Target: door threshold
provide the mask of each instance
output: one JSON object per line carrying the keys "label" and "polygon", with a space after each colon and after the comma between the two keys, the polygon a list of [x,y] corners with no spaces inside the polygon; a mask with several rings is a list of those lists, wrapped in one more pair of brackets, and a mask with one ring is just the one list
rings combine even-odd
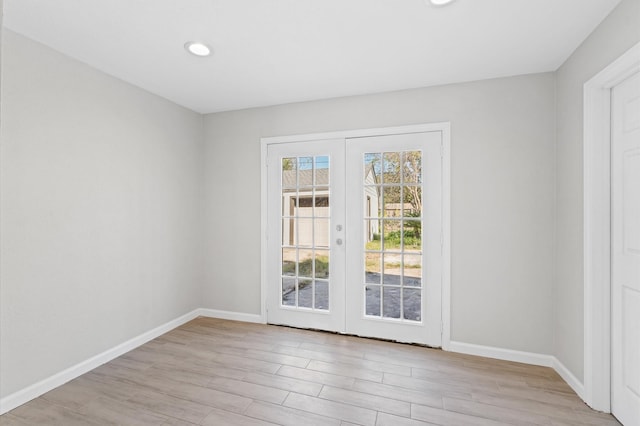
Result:
{"label": "door threshold", "polygon": [[299,330],[310,331],[331,334],[364,339],[398,344],[425,348],[442,350],[443,348],[419,343],[407,342],[390,339],[376,337],[366,336],[343,332],[331,331],[321,329],[313,328],[307,328],[288,325],[284,324],[280,324],[270,323],[267,322],[267,325],[279,327],[288,328]]}

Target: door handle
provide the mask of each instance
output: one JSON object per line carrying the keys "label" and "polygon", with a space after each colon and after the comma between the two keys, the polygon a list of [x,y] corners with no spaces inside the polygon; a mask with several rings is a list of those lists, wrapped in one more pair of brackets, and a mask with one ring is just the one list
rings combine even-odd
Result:
{"label": "door handle", "polygon": [[336,241],[337,246],[338,245],[342,245],[343,244],[343,240],[340,238],[339,237]]}

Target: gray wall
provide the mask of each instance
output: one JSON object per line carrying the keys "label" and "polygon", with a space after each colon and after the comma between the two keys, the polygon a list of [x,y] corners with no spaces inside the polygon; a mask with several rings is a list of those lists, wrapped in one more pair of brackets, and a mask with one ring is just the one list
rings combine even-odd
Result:
{"label": "gray wall", "polygon": [[557,83],[557,281],[555,297],[556,303],[556,334],[555,338],[556,356],[578,379],[583,380],[584,343],[583,238],[583,148],[583,84],[640,40],[640,0],[623,0],[561,67],[556,73]]}
{"label": "gray wall", "polygon": [[452,123],[452,339],[472,343],[549,354],[553,353],[553,302],[555,121],[554,74],[548,73],[397,92],[319,101],[205,115],[205,210],[205,283],[203,304],[208,308],[259,314],[260,307],[260,137],[447,121]]}
{"label": "gray wall", "polygon": [[7,30],[3,35],[2,89],[1,180],[0,372],[1,396],[6,396],[177,317],[200,306],[202,251],[202,116],[108,76]]}

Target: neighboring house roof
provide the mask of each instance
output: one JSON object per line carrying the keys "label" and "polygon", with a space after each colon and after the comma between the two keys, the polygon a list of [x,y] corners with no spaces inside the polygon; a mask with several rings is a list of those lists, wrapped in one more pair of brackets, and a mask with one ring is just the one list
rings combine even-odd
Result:
{"label": "neighboring house roof", "polygon": [[[309,169],[305,170],[283,170],[282,179],[283,188],[294,188],[297,186],[302,187],[313,186],[313,170]],[[316,179],[315,186],[327,186],[329,182],[329,169],[324,168],[322,169],[315,169]],[[377,180],[376,177],[375,170],[372,165],[367,165],[364,171],[365,178],[372,181],[366,184],[375,184]],[[298,174],[299,184],[296,186],[296,171]]]}
{"label": "neighboring house roof", "polygon": [[[313,170],[309,169],[307,170],[284,170],[282,174],[282,182],[284,188],[296,188],[296,172],[298,172],[298,177],[299,181],[297,187],[314,186],[313,177]],[[329,182],[329,169],[323,168],[325,169],[315,169],[316,179],[315,186],[327,186]]]}
{"label": "neighboring house roof", "polygon": [[373,164],[369,164],[365,166],[364,174],[365,184],[379,184],[378,179],[376,174],[375,169]]}

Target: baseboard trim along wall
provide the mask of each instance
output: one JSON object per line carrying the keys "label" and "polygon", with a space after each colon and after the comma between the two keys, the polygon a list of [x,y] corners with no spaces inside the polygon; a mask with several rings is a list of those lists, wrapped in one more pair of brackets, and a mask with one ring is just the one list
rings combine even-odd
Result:
{"label": "baseboard trim along wall", "polygon": [[479,356],[503,360],[523,363],[540,366],[552,367],[553,361],[553,356],[521,351],[500,348],[473,344],[466,343],[455,341],[451,341],[449,347],[449,351],[459,353]]}
{"label": "baseboard trim along wall", "polygon": [[5,397],[0,400],[0,415],[5,413],[62,385],[144,344],[200,316],[247,322],[258,323],[263,323],[260,315],[199,308],[155,328],[118,345],[93,357],[79,363],[43,380]]}
{"label": "baseboard trim along wall", "polygon": [[222,319],[254,323],[264,323],[261,315],[235,312],[229,311],[210,309],[203,309],[198,310],[200,316]]}
{"label": "baseboard trim along wall", "polygon": [[124,342],[114,347],[77,364],[47,378],[41,381],[31,385],[0,400],[0,414],[3,414],[47,392],[72,380],[87,372],[92,370],[140,346],[169,331],[194,319],[200,315],[200,308],[193,311]]}
{"label": "baseboard trim along wall", "polygon": [[479,356],[540,366],[549,367],[555,370],[561,377],[576,393],[584,402],[584,386],[570,371],[567,367],[558,360],[555,356],[501,348],[465,343],[463,342],[451,341],[449,347],[449,351],[453,352]]}
{"label": "baseboard trim along wall", "polygon": [[[265,323],[260,315],[200,308],[186,314],[133,338],[95,356],[77,364],[41,381],[27,387],[0,400],[0,415],[13,409],[100,366],[200,316],[255,323]],[[454,352],[553,368],[584,401],[584,386],[555,356],[513,350],[479,345],[455,341],[450,341],[449,352]]]}
{"label": "baseboard trim along wall", "polygon": [[555,357],[553,357],[553,363],[552,367],[562,378],[576,393],[583,401],[587,401],[585,399],[584,387],[583,383],[578,380],[573,373],[571,373],[567,367],[563,364]]}

